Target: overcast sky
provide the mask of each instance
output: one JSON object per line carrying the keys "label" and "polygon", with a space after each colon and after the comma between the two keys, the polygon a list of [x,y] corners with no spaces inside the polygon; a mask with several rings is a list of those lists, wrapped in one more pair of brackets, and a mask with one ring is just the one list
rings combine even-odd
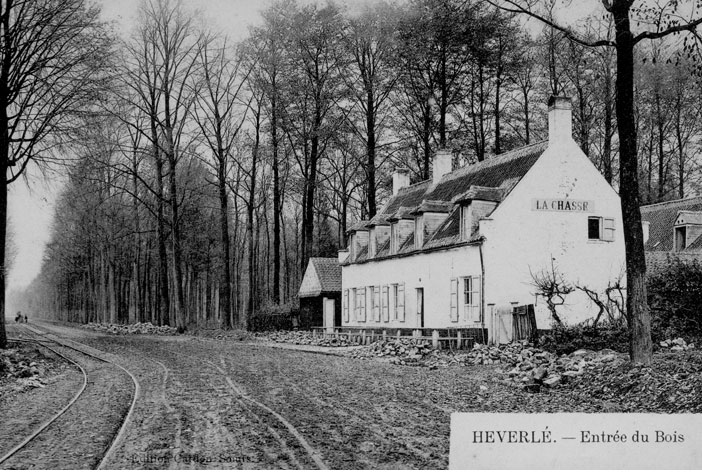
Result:
{"label": "overcast sky", "polygon": [[[10,186],[8,208],[17,251],[17,256],[8,278],[8,289],[16,289],[28,285],[39,271],[44,248],[49,236],[55,198],[61,187],[61,178],[46,180],[40,177],[36,171],[31,169],[28,178],[30,188],[22,181],[17,181]],[[215,29],[219,29],[235,40],[243,39],[247,35],[249,25],[259,22],[258,12],[270,5],[272,0],[183,0],[183,4],[187,10],[199,10],[204,21]],[[102,5],[104,19],[115,21],[121,34],[127,34],[136,17],[137,8],[141,0],[98,0]],[[579,17],[585,11],[597,4],[596,0],[574,0],[569,8],[559,12],[560,19]],[[347,3],[351,10],[366,3],[373,3],[378,0],[349,0],[340,3]]]}

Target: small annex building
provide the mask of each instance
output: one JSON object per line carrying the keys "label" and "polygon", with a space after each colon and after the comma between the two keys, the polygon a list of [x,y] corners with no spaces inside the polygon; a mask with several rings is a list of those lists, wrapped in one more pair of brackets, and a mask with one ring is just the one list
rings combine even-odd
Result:
{"label": "small annex building", "polygon": [[[515,306],[534,304],[537,328],[551,328],[552,319],[544,301],[533,284],[534,275],[554,269],[565,281],[601,291],[625,272],[625,257],[620,198],[572,138],[572,115],[570,98],[554,97],[549,101],[549,138],[456,170],[452,170],[452,154],[439,150],[434,159],[432,179],[410,185],[408,173],[400,171],[393,176],[393,196],[372,220],[355,223],[349,230],[349,248],[340,253],[342,264],[342,326],[367,328],[474,328],[487,329],[491,342],[505,342],[512,336],[503,319]],[[595,316],[598,311],[584,292],[574,291],[567,295],[559,308],[562,321],[572,324]]]}
{"label": "small annex building", "polygon": [[647,205],[641,207],[641,212],[647,267],[650,271],[666,266],[672,257],[685,261],[697,259],[702,261],[702,197],[693,197]]}
{"label": "small annex building", "polygon": [[299,324],[301,328],[341,326],[341,267],[337,258],[326,258],[314,257],[310,259],[302,281],[298,295],[300,302],[300,319]]}

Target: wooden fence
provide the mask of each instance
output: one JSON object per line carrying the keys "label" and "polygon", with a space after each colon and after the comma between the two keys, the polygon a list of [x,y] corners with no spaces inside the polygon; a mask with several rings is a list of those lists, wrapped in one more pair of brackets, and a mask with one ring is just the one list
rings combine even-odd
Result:
{"label": "wooden fence", "polygon": [[367,345],[380,340],[401,340],[430,341],[433,348],[454,349],[471,349],[476,342],[484,344],[487,340],[487,329],[479,328],[471,328],[451,329],[441,328],[437,329],[431,328],[405,328],[401,329],[391,328],[338,327],[331,328],[323,327],[313,327],[312,332],[315,337],[326,339],[342,339],[363,345]]}

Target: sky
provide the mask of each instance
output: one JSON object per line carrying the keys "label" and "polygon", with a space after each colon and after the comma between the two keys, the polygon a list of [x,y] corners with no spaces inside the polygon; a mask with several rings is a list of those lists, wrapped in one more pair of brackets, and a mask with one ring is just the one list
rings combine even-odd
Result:
{"label": "sky", "polygon": [[[50,228],[53,215],[53,205],[62,185],[62,180],[58,175],[45,179],[40,177],[38,172],[30,168],[26,181],[21,179],[10,185],[8,201],[8,209],[17,252],[15,262],[9,273],[7,282],[8,290],[19,289],[28,285],[39,272],[45,246],[50,236]],[[186,10],[198,10],[206,24],[210,25],[216,30],[220,30],[235,40],[242,40],[247,34],[249,25],[256,24],[259,20],[259,12],[271,4],[273,0],[181,0]],[[142,0],[98,0],[105,20],[114,21],[119,33],[126,35],[137,17],[138,6]],[[569,8],[561,11],[559,17],[563,19],[578,17],[585,11],[597,4],[596,0],[572,0]],[[345,0],[351,10],[365,3],[372,3],[378,0]]]}

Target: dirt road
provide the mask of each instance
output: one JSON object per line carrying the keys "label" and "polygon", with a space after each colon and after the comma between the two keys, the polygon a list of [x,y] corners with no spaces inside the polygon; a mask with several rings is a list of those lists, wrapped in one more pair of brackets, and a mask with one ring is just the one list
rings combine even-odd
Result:
{"label": "dirt road", "polygon": [[582,403],[570,393],[528,394],[500,382],[492,367],[450,368],[435,370],[417,367],[401,367],[374,360],[361,360],[272,348],[254,344],[189,337],[111,336],[70,327],[43,325],[61,337],[89,345],[109,354],[138,378],[141,391],[127,434],[108,468],[179,468],[346,468],[350,469],[447,468],[448,462],[450,413],[457,411],[529,411],[590,411],[607,409]]}

